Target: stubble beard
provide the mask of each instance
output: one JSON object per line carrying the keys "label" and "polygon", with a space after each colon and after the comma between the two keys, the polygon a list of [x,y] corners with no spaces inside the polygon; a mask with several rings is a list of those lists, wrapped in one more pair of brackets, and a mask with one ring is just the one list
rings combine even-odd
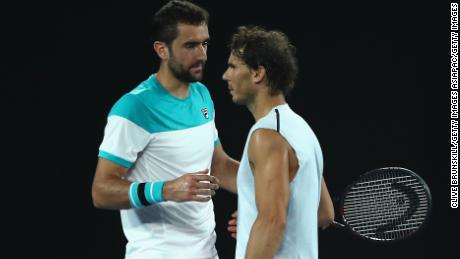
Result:
{"label": "stubble beard", "polygon": [[174,76],[179,80],[186,83],[190,83],[194,82],[199,81],[202,79],[205,62],[201,62],[203,68],[200,73],[196,74],[192,74],[190,70],[190,66],[187,70],[182,63],[177,62],[174,56],[172,56],[168,63],[168,67]]}

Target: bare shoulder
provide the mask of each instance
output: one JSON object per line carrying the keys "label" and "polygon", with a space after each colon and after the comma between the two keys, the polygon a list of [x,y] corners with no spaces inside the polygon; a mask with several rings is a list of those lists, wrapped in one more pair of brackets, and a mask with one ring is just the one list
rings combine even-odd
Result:
{"label": "bare shoulder", "polygon": [[254,131],[251,136],[249,143],[249,154],[259,154],[264,155],[268,154],[272,152],[286,151],[289,149],[289,145],[282,135],[277,132],[273,130],[261,128]]}

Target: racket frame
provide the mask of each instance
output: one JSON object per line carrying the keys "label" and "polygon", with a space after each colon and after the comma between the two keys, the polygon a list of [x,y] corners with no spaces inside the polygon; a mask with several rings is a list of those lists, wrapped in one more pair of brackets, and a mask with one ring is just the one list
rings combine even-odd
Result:
{"label": "racket frame", "polygon": [[[369,241],[391,243],[396,242],[407,239],[413,237],[417,233],[424,229],[431,216],[432,204],[432,198],[430,190],[428,186],[424,180],[419,175],[412,171],[406,168],[400,167],[384,167],[371,170],[364,173],[351,183],[345,187],[344,191],[340,197],[338,207],[339,221],[333,221],[333,225],[336,227],[348,230],[348,231],[361,238]],[[346,196],[349,192],[351,188],[355,186],[357,182],[359,182],[364,178],[372,174],[377,174],[382,171],[387,171],[390,170],[401,170],[406,172],[415,177],[421,184],[426,194],[427,200],[427,212],[423,222],[417,229],[408,234],[401,238],[397,239],[380,239],[368,237],[360,234],[353,229],[348,222],[344,215],[344,205]]]}

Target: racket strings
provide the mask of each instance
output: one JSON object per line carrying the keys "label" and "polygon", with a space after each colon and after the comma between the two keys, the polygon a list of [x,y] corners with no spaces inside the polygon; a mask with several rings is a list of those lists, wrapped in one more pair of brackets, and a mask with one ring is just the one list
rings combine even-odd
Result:
{"label": "racket strings", "polygon": [[398,172],[390,172],[390,175],[378,175],[374,177],[363,178],[350,189],[344,201],[344,217],[351,228],[362,235],[373,239],[386,240],[397,239],[415,230],[424,222],[429,206],[429,202],[423,185],[413,176]]}
{"label": "racket strings", "polygon": [[[410,206],[404,196],[401,196],[399,192],[395,190],[388,184],[387,187],[383,187],[379,189],[380,193],[375,193],[375,190],[360,191],[359,193],[351,192],[351,196],[346,200],[346,205],[349,216],[355,213],[361,213],[363,210],[368,211],[378,211],[388,209],[392,210],[397,209],[397,210],[404,211],[409,206]],[[423,194],[423,187],[413,185],[412,187],[416,192],[417,195],[412,195],[407,198],[410,200],[419,197]],[[427,205],[427,200],[425,197],[420,199],[421,206]],[[381,202],[375,202],[375,199],[381,199]],[[393,204],[397,204],[399,206],[394,207]]]}

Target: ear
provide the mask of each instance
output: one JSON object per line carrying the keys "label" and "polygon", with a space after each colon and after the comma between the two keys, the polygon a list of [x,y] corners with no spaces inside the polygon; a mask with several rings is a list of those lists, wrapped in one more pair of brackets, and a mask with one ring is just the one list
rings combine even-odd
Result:
{"label": "ear", "polygon": [[266,76],[266,71],[264,66],[259,65],[257,69],[253,70],[252,77],[253,83],[255,84],[259,84],[264,80]]}
{"label": "ear", "polygon": [[156,53],[161,60],[165,60],[169,58],[169,53],[168,46],[163,42],[159,41],[155,41],[153,44],[154,49]]}

